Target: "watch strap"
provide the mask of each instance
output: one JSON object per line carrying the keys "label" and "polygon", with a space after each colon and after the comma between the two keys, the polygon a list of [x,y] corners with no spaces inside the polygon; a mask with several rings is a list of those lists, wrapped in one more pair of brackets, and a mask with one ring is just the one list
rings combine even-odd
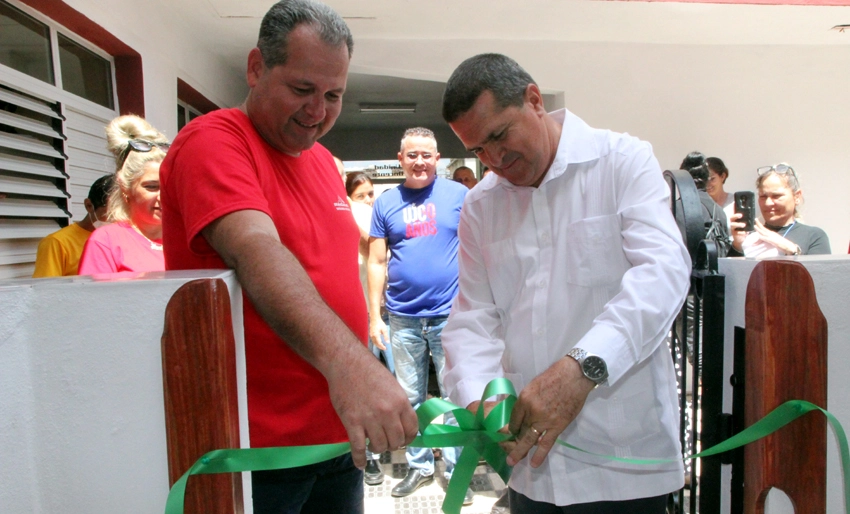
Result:
{"label": "watch strap", "polygon": [[[607,384],[607,380],[608,374],[606,369],[604,377],[600,380],[595,379],[588,374],[584,363],[586,358],[590,356],[584,349],[575,347],[566,354],[570,357],[576,360],[580,366],[583,375],[587,378],[592,381],[598,386],[603,384]],[[593,356],[598,358],[604,365],[604,360],[597,356]]]}

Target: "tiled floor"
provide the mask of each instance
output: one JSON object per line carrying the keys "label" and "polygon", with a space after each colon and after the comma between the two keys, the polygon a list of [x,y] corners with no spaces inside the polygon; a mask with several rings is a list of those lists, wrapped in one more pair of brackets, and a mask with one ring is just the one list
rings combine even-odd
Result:
{"label": "tiled floor", "polygon": [[[383,484],[375,486],[365,485],[365,514],[440,514],[447,484],[443,475],[444,463],[441,459],[436,461],[435,479],[432,483],[422,487],[411,495],[403,498],[392,498],[391,489],[402,480],[407,472],[407,464],[403,450],[383,454],[381,461],[385,477]],[[462,508],[461,514],[489,514],[493,505],[499,497],[505,485],[501,478],[487,465],[478,465],[470,487],[474,493],[474,504]]]}
{"label": "tiled floor", "polygon": [[[410,496],[402,498],[392,498],[391,489],[404,478],[407,472],[407,464],[403,449],[382,455],[382,463],[385,479],[382,484],[375,486],[364,485],[365,497],[365,514],[442,514],[441,508],[447,484],[443,474],[445,465],[442,460],[436,460],[435,480],[430,484],[420,488]],[[500,477],[489,465],[483,464],[477,467],[470,487],[474,493],[474,504],[462,508],[461,514],[490,514],[493,505],[501,495],[506,486]],[[684,505],[677,512],[690,512],[690,494],[686,488],[684,498]]]}

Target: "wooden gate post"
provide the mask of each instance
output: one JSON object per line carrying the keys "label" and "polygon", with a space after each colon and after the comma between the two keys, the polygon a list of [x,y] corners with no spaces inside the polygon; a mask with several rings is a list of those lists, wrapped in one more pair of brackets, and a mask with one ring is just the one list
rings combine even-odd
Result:
{"label": "wooden gate post", "polygon": [[[746,292],[745,426],[750,426],[787,400],[805,400],[827,409],[827,323],[817,303],[813,281],[803,265],[789,260],[767,260],[759,263],[753,271]],[[797,514],[822,514],[826,512],[826,421],[823,415],[809,414],[791,423],[772,435],[746,446],[744,452],[744,512],[748,514],[763,514],[767,495],[771,487],[781,489],[790,498]]]}
{"label": "wooden gate post", "polygon": [[[228,287],[222,279],[201,279],[186,283],[177,290],[166,307],[162,346],[163,378],[165,401],[169,475],[171,485],[181,477],[197,459],[207,452],[215,449],[240,447],[234,338]],[[188,481],[185,500],[185,512],[195,514],[241,514],[243,510],[242,484],[240,474],[193,475]]]}

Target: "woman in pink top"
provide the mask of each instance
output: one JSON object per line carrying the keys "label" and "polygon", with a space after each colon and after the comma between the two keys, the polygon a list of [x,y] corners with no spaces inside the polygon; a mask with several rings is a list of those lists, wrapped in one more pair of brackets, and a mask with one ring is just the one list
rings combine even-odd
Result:
{"label": "woman in pink top", "polygon": [[81,258],[79,274],[84,275],[106,273],[160,271],[165,270],[162,246],[162,226],[159,193],[159,168],[169,146],[167,138],[139,116],[128,115],[115,118],[106,128],[109,149],[115,154],[117,167],[115,185],[110,194],[108,216],[113,223],[95,230],[86,244]]}

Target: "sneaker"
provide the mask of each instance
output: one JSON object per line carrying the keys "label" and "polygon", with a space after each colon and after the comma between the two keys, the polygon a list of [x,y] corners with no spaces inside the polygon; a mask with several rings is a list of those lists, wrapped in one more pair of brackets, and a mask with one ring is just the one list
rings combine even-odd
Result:
{"label": "sneaker", "polygon": [[375,459],[368,459],[364,472],[364,480],[367,485],[380,485],[384,480],[384,474],[379,460]]}
{"label": "sneaker", "polygon": [[474,497],[473,492],[470,488],[468,488],[465,494],[465,495],[462,506],[463,505],[465,506],[472,505],[474,501]]}
{"label": "sneaker", "polygon": [[425,476],[419,470],[413,469],[409,469],[405,478],[397,485],[392,489],[391,494],[394,497],[404,497],[409,495],[416,491],[420,487],[433,481],[433,474]]}

